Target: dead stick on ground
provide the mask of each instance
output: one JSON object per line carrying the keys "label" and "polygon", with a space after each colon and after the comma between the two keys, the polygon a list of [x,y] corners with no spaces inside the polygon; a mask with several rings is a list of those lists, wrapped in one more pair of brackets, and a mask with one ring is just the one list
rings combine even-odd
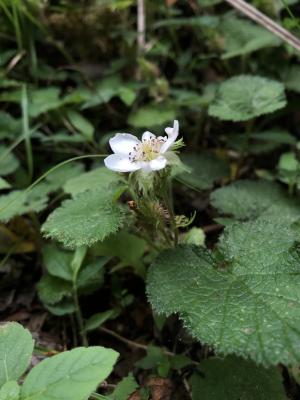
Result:
{"label": "dead stick on ground", "polygon": [[292,47],[300,52],[300,40],[295,36],[278,24],[261,12],[254,7],[243,0],[226,0],[231,6],[235,8],[239,11],[253,20],[264,27],[287,43],[291,45]]}
{"label": "dead stick on ground", "polygon": [[[148,346],[136,342],[128,339],[109,329],[104,327],[100,327],[99,329],[100,331],[109,335],[113,337],[127,345],[128,347],[133,348],[140,349],[146,351],[148,350]],[[166,350],[163,351],[165,355],[173,357],[178,355],[174,353]],[[196,365],[200,364],[196,361],[192,361],[192,364]]]}

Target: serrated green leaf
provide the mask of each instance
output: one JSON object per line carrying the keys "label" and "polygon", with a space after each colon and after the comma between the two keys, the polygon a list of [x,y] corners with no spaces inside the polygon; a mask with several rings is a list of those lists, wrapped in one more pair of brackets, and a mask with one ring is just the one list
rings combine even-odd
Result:
{"label": "serrated green leaf", "polygon": [[46,237],[50,237],[61,242],[67,247],[73,248],[87,245],[90,246],[96,242],[105,239],[108,235],[116,232],[120,227],[124,221],[125,215],[124,209],[113,201],[113,195],[109,190],[105,191],[97,190],[80,193],[73,199],[64,201],[61,206],[54,211],[48,218],[42,227],[42,231]]}
{"label": "serrated green leaf", "polygon": [[230,400],[234,399],[245,400],[255,399],[256,400],[287,400],[280,373],[277,368],[264,368],[253,363],[233,356],[223,359],[215,358],[203,360],[199,368],[199,372],[195,372],[191,378],[192,396],[192,400]]}
{"label": "serrated green leaf", "polygon": [[229,79],[221,84],[213,101],[209,107],[208,111],[210,116],[216,117],[222,120],[235,121],[245,121],[276,111],[286,106],[286,100],[284,90],[284,86],[280,83],[276,81],[258,76],[244,75],[240,75]]}
{"label": "serrated green leaf", "polygon": [[204,190],[211,189],[216,181],[218,181],[225,177],[229,175],[229,165],[225,161],[218,158],[212,154],[208,153],[193,153],[191,154],[185,154],[181,156],[182,161],[190,168],[190,172],[185,172],[175,177],[186,185],[199,190]]}
{"label": "serrated green leaf", "polygon": [[161,105],[159,106],[152,104],[140,108],[129,116],[128,123],[132,126],[141,128],[142,127],[148,127],[166,124],[172,122],[175,118],[175,110],[167,106]]}
{"label": "serrated green leaf", "polygon": [[60,354],[44,360],[32,369],[25,380],[21,390],[21,400],[55,400],[86,400],[91,393],[96,389],[97,385],[105,379],[110,374],[115,363],[118,357],[118,353],[113,350],[100,347],[91,347],[87,348],[77,348]]}
{"label": "serrated green leaf", "polygon": [[30,362],[33,350],[34,342],[29,331],[23,328],[20,324],[13,322],[8,322],[0,325],[0,387],[6,382],[10,380],[17,380],[26,370]]}
{"label": "serrated green leaf", "polygon": [[155,311],[167,314],[178,312],[192,335],[201,341],[215,347],[217,351],[225,354],[232,353],[252,358],[256,362],[267,365],[281,363],[289,365],[299,363],[300,359],[300,298],[299,289],[300,279],[299,254],[294,247],[298,235],[285,224],[284,217],[281,219],[260,219],[226,228],[217,250],[213,253],[200,247],[182,247],[167,251],[160,255],[149,271],[147,292]]}
{"label": "serrated green leaf", "polygon": [[17,382],[12,380],[8,381],[0,388],[0,400],[19,400],[20,388]]}
{"label": "serrated green leaf", "polygon": [[64,186],[64,190],[68,193],[72,194],[72,196],[76,195],[87,190],[95,190],[100,189],[104,190],[108,187],[112,185],[116,185],[123,181],[121,175],[110,170],[105,167],[100,167],[88,172],[79,175],[68,180]]}
{"label": "serrated green leaf", "polygon": [[298,218],[300,214],[300,204],[294,199],[288,196],[278,184],[262,180],[258,181],[243,180],[237,181],[225,187],[220,188],[211,193],[211,204],[223,214],[231,216],[239,220],[246,220],[256,218],[264,214],[275,216],[279,214],[284,214],[288,220],[294,220]]}

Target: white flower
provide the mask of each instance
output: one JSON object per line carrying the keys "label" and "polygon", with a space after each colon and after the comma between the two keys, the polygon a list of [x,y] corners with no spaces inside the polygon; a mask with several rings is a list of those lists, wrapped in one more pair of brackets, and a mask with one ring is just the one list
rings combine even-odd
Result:
{"label": "white flower", "polygon": [[157,137],[149,131],[143,133],[141,141],[133,135],[125,133],[119,133],[109,140],[111,148],[114,153],[104,159],[105,166],[110,169],[117,172],[130,172],[142,169],[148,172],[163,169],[167,164],[166,152],[168,151],[178,137],[179,131],[179,124],[177,120],[175,120],[172,127],[168,127],[164,130],[168,135],[163,137],[161,136]]}

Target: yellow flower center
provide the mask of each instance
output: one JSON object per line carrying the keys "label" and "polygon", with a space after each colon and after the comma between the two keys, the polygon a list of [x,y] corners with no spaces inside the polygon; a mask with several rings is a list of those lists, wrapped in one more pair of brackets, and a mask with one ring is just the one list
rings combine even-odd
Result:
{"label": "yellow flower center", "polygon": [[160,137],[156,138],[152,138],[148,140],[144,140],[141,144],[136,145],[133,149],[133,151],[129,153],[129,159],[131,162],[144,161],[150,161],[157,158],[160,153],[160,149],[167,139],[166,137]]}

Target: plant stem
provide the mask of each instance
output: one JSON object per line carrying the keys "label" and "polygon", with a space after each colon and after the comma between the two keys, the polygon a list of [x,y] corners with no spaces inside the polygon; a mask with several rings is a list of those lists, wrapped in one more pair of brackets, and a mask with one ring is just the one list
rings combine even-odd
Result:
{"label": "plant stem", "polygon": [[83,318],[79,301],[78,294],[77,286],[74,283],[73,286],[73,297],[75,308],[75,313],[79,329],[82,342],[82,343],[84,346],[88,346],[88,341],[87,336],[85,331]]}

